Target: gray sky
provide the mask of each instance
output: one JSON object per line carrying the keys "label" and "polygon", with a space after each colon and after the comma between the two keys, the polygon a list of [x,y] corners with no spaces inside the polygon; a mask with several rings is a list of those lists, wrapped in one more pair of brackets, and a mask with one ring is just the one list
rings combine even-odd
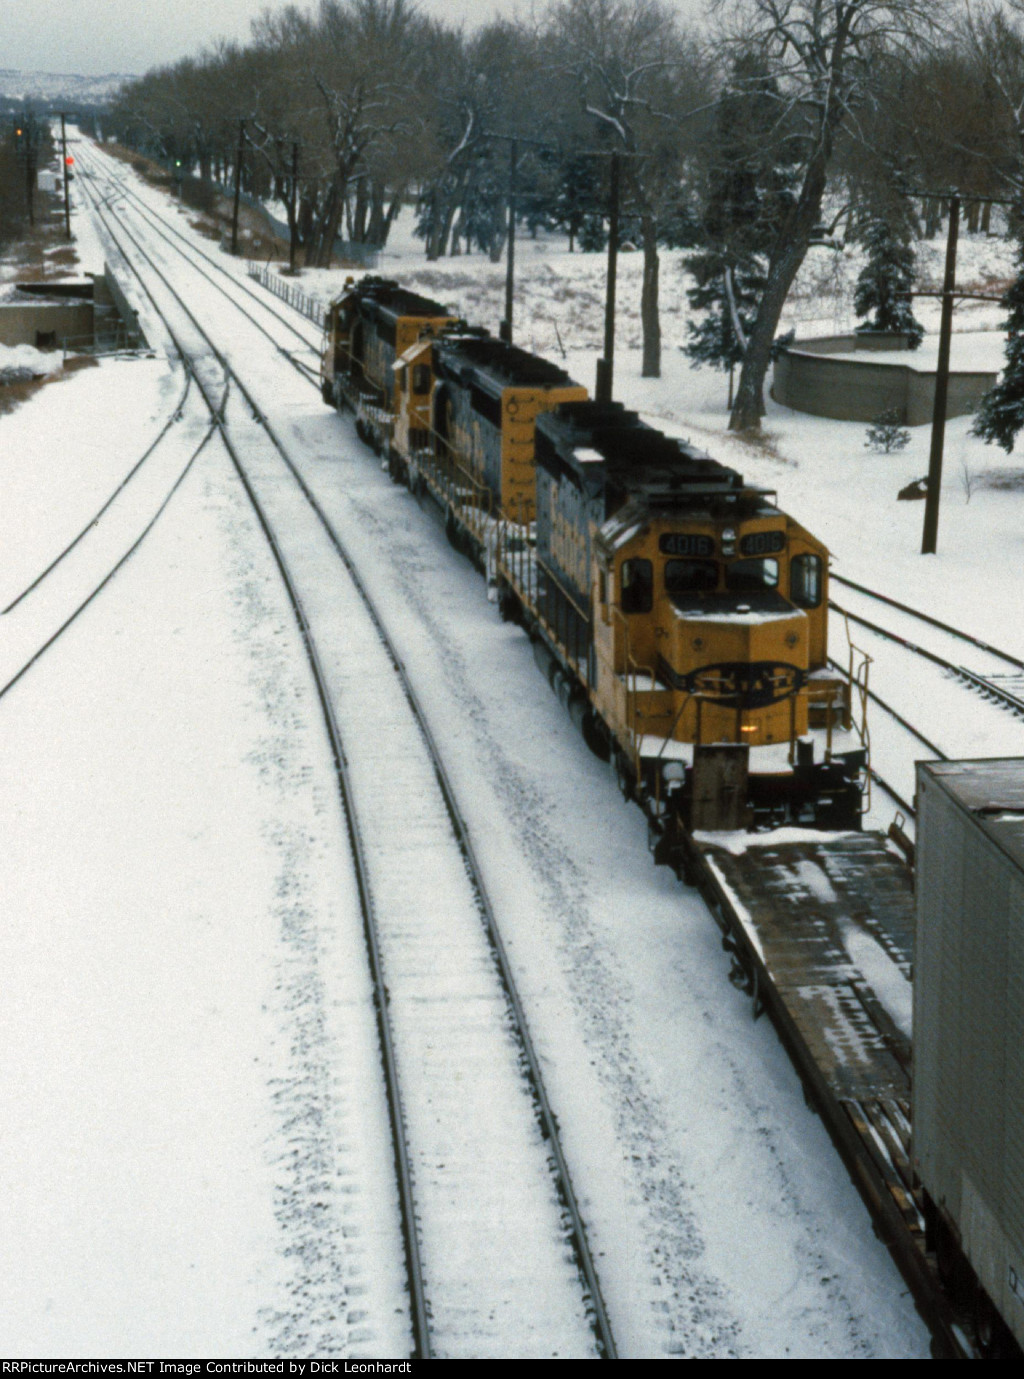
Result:
{"label": "gray sky", "polygon": [[[248,38],[250,20],[264,9],[284,7],[266,0],[0,0],[0,69],[80,74],[137,73],[194,53],[219,38],[244,41]],[[529,0],[419,0],[419,7],[434,16],[475,23],[491,18],[497,12],[529,11]],[[674,0],[681,14],[704,8],[704,0]],[[317,0],[294,0],[299,9],[313,9]]]}

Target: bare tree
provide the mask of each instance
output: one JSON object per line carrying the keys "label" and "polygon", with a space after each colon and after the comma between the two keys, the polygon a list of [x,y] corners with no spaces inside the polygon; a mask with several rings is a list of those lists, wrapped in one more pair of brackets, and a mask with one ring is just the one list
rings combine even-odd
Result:
{"label": "bare tree", "polygon": [[800,147],[798,190],[781,218],[769,255],[766,284],[746,348],[730,426],[738,430],[759,428],[764,409],[764,382],[782,309],[820,220],[827,180],[840,131],[855,122],[859,110],[873,99],[873,64],[883,52],[908,43],[938,23],[944,0],[713,0],[713,7],[730,25],[722,32],[725,47],[759,51],[776,80],[778,89],[778,117],[765,138],[785,137],[788,148]]}
{"label": "bare tree", "polygon": [[644,261],[641,312],[643,336],[642,376],[660,377],[661,340],[659,314],[659,220],[667,204],[676,199],[683,174],[686,147],[684,141],[685,122],[703,102],[697,96],[702,68],[695,45],[681,32],[673,10],[661,0],[562,0],[551,10],[550,29],[556,63],[574,76],[578,101],[603,138],[605,146],[629,155],[624,180],[640,222]]}

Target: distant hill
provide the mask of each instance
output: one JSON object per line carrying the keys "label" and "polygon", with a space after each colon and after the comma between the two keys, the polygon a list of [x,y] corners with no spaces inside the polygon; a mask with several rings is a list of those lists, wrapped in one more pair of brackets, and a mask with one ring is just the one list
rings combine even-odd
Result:
{"label": "distant hill", "polygon": [[123,82],[130,79],[130,74],[112,74],[100,76],[89,76],[43,72],[26,72],[0,68],[0,99],[10,102],[29,100],[48,105],[101,105],[109,103]]}

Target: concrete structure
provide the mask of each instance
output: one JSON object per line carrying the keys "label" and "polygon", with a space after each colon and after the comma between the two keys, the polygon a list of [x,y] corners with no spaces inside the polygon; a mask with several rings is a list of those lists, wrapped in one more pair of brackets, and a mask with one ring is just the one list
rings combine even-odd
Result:
{"label": "concrete structure", "polygon": [[90,275],[90,281],[18,284],[14,299],[0,303],[0,346],[27,344],[39,348],[66,349],[75,352],[90,352],[100,349],[144,347],[146,343],[137,318],[112,274],[108,270],[101,276]]}
{"label": "concrete structure", "polygon": [[61,299],[46,299],[37,295],[37,285],[24,285],[22,299],[0,304],[0,344],[10,346],[26,344],[41,348],[60,348],[66,339],[86,339],[91,342],[94,337],[94,307],[91,295],[86,299],[68,296]]}
{"label": "concrete structure", "polygon": [[[879,332],[831,336],[802,341],[784,349],[774,363],[771,395],[778,403],[806,413],[843,420],[875,422],[883,412],[894,410],[900,425],[916,426],[931,422],[934,405],[935,371],[887,362],[833,357],[856,352],[868,355],[872,352],[906,350],[907,336]],[[974,411],[982,395],[995,385],[998,373],[950,371],[946,417],[958,416]],[[915,357],[908,350],[908,361]]]}

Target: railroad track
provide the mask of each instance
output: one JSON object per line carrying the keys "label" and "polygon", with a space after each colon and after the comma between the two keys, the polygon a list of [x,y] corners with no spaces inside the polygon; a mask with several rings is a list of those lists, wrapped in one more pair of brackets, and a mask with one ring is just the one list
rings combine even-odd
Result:
{"label": "railroad track", "polygon": [[[282,312],[267,298],[267,294],[254,292],[245,279],[231,272],[212,255],[206,253],[173,225],[155,212],[124,178],[103,170],[100,174],[116,188],[117,195],[129,203],[154,233],[190,263],[194,269],[251,322],[297,372],[319,390],[319,333],[297,325],[294,312]],[[298,340],[303,350],[312,353],[316,362],[310,364],[285,347],[275,335],[251,312],[242,305],[239,294],[251,300],[263,314],[282,326]],[[91,163],[95,173],[96,164],[86,152],[85,165],[87,172]]]}
{"label": "railroad track", "polygon": [[979,650],[996,659],[1005,667],[1012,666],[1015,673],[1008,675],[1000,671],[984,674],[974,671],[904,635],[891,627],[887,627],[831,600],[831,607],[857,624],[951,674],[995,703],[1019,715],[1024,715],[1024,660],[994,646],[986,641],[888,596],[834,574],[830,578],[866,598],[895,609],[901,614],[929,628],[935,629],[953,642]]}
{"label": "railroad track", "polygon": [[[850,591],[842,603],[830,598],[831,609],[868,633],[874,660],[869,698],[886,715],[881,733],[873,725],[873,765],[883,768],[874,775],[907,816],[913,818],[910,764],[924,753],[934,760],[1024,752],[1024,742],[1019,725],[1024,713],[1024,660],[911,606],[833,573],[832,580]],[[983,667],[972,671],[955,658],[964,647],[983,659]],[[881,653],[884,646],[898,648],[899,662]],[[1004,717],[1007,709],[1015,716],[1012,724]],[[881,612],[871,615],[868,605],[875,605]],[[962,689],[971,691],[971,700],[963,698]],[[981,710],[979,697],[992,707]],[[931,721],[921,726],[925,710]]]}
{"label": "railroad track", "polygon": [[385,1075],[405,1251],[413,1355],[534,1354],[615,1355],[615,1345],[580,1212],[514,981],[467,831],[412,687],[342,544],[265,414],[136,235],[96,210],[140,278],[139,260],[157,277],[234,389],[218,428],[274,555],[307,651],[331,747],[346,819],[374,987],[379,1040]]}

